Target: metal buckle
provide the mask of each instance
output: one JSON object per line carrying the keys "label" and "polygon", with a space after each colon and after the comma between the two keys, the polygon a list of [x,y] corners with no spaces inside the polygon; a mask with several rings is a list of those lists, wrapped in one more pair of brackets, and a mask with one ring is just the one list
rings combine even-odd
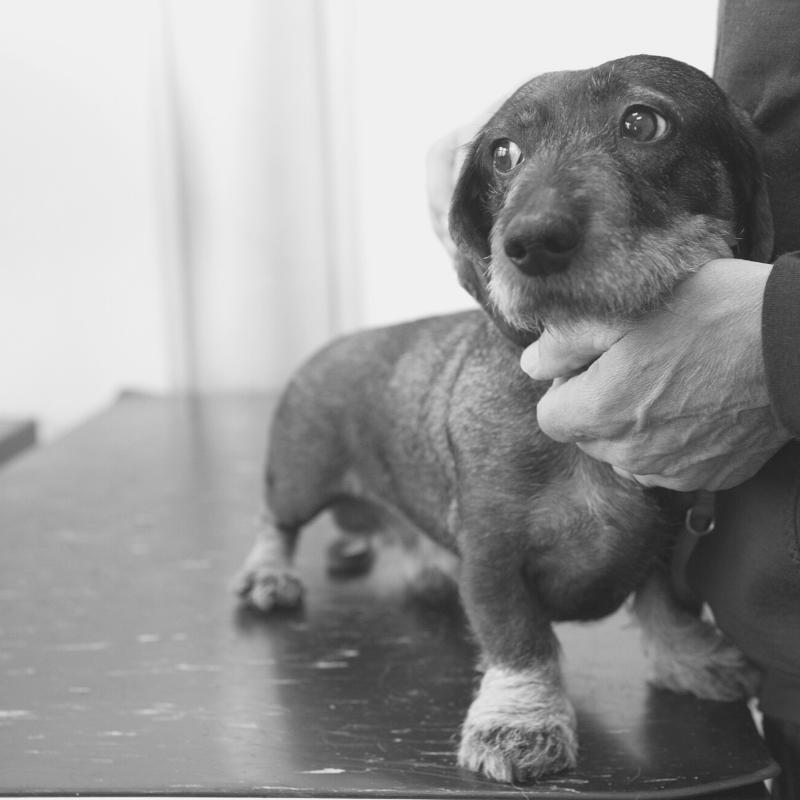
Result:
{"label": "metal buckle", "polygon": [[[698,509],[699,504],[691,506],[687,511],[685,518],[685,526],[686,530],[695,536],[700,537],[708,534],[714,531],[715,527],[715,516],[713,506],[709,509]],[[696,516],[703,525],[698,527]]]}

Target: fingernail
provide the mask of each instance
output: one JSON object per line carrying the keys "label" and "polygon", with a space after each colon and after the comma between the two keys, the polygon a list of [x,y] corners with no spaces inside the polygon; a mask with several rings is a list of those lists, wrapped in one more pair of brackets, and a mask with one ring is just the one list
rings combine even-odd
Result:
{"label": "fingernail", "polygon": [[538,379],[539,357],[539,349],[538,342],[534,342],[525,349],[522,354],[520,360],[520,365],[523,371],[527,373],[532,379]]}

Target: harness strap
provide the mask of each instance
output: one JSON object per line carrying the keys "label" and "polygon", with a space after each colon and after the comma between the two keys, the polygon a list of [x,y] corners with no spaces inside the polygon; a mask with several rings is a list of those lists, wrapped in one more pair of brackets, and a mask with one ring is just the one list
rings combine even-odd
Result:
{"label": "harness strap", "polygon": [[691,503],[686,511],[683,529],[677,538],[673,551],[671,566],[672,582],[680,601],[688,606],[696,606],[698,601],[688,584],[686,577],[686,568],[689,560],[700,538],[713,532],[716,524],[715,499],[715,493],[708,491],[702,490],[695,493]]}

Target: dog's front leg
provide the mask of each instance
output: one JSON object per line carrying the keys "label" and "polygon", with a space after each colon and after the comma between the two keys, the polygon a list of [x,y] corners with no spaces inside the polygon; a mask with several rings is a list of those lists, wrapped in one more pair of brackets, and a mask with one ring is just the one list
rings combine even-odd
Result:
{"label": "dog's front leg", "polygon": [[463,725],[459,756],[460,765],[502,782],[525,782],[575,765],[577,750],[574,710],[564,692],[559,663],[559,646],[548,620],[541,610],[534,593],[525,583],[521,561],[506,553],[482,552],[464,554],[460,584],[463,603],[482,649],[484,673],[479,690],[470,707]]}

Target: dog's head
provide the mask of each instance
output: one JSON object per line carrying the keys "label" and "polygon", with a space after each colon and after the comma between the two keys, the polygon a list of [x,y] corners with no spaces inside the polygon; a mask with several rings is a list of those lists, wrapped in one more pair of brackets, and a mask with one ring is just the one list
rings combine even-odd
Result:
{"label": "dog's head", "polygon": [[504,332],[523,345],[535,338],[542,325],[588,318],[616,319],[632,317],[663,302],[678,281],[710,259],[728,255],[766,261],[772,252],[772,223],[752,123],[703,72],[670,58],[639,55],[612,61],[590,70],[544,74],[523,85],[500,108],[473,140],[456,186],[450,213],[450,228],[460,254],[457,264],[461,283],[493,317]]}

